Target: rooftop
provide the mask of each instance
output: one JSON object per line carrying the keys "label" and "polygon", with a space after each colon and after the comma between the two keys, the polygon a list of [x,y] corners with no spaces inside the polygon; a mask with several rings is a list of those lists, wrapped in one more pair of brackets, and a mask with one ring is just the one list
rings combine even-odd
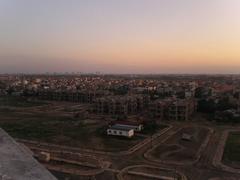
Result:
{"label": "rooftop", "polygon": [[35,160],[27,150],[22,147],[12,138],[7,134],[4,130],[0,129],[0,179],[13,180],[56,180],[56,178],[52,175],[40,164]]}
{"label": "rooftop", "polygon": [[128,131],[133,130],[133,128],[128,127],[120,125],[114,125],[110,127],[107,129],[115,130]]}
{"label": "rooftop", "polygon": [[109,124],[112,125],[125,125],[134,126],[138,126],[142,124],[142,123],[137,122],[125,121],[115,120],[117,121],[113,121]]}

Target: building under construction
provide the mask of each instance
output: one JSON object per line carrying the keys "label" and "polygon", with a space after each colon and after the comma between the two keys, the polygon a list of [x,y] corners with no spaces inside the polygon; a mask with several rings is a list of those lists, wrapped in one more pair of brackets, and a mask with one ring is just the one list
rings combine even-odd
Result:
{"label": "building under construction", "polygon": [[47,90],[43,91],[39,91],[38,93],[38,97],[43,100],[63,101],[77,102],[84,103],[92,103],[95,99],[109,94],[109,92],[107,91],[95,91],[91,90],[91,91],[86,90],[76,91],[68,91],[58,90],[60,91],[54,90]]}
{"label": "building under construction", "polygon": [[191,116],[192,116],[196,109],[196,104],[194,100],[188,99],[178,99],[172,102],[171,102],[167,109],[167,119],[172,120],[181,121],[185,121],[190,120]]}
{"label": "building under construction", "polygon": [[141,111],[147,105],[148,101],[148,96],[136,95],[128,95],[126,96],[114,96],[104,97],[96,99],[94,108],[96,113],[99,114],[119,115],[122,115],[135,114]]}
{"label": "building under construction", "polygon": [[159,119],[160,120],[164,119],[165,115],[166,115],[166,111],[168,107],[172,100],[170,99],[162,100],[161,98],[160,100],[156,100],[150,103],[149,106],[149,113],[150,117]]}
{"label": "building under construction", "polygon": [[178,120],[182,121],[189,120],[196,108],[196,102],[190,99],[175,99],[173,98],[171,99],[157,100],[149,104],[149,113],[150,117],[156,118],[161,120],[163,119],[174,120]]}

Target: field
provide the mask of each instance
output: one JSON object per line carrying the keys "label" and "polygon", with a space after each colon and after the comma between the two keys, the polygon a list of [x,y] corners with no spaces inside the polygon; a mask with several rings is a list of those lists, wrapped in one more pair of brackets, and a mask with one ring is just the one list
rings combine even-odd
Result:
{"label": "field", "polygon": [[121,137],[107,136],[105,133],[106,122],[99,118],[88,116],[90,117],[84,118],[82,116],[76,117],[74,115],[74,111],[66,112],[66,109],[77,107],[79,107],[79,104],[75,104],[63,103],[59,104],[59,102],[55,104],[47,104],[45,102],[43,106],[36,106],[34,109],[34,106],[29,107],[25,106],[21,108],[19,106],[15,107],[11,103],[11,106],[0,106],[0,126],[5,130],[12,136],[16,138],[31,140],[69,146],[76,147],[113,152],[127,150],[144,139],[144,137],[136,136],[130,139]]}
{"label": "field", "polygon": [[233,167],[238,168],[240,167],[240,132],[230,132],[228,138],[226,142],[223,158],[224,163],[225,163]]}
{"label": "field", "polygon": [[[151,156],[159,160],[167,161],[182,162],[182,163],[187,162],[191,162],[195,160],[196,160],[199,149],[206,138],[209,131],[208,129],[201,127],[187,127],[182,129],[178,132],[172,136],[165,142],[162,144],[158,146],[150,152]],[[182,140],[182,135],[184,134],[188,134],[192,136],[191,140]]]}
{"label": "field", "polygon": [[46,105],[48,103],[44,102],[35,100],[28,100],[28,99],[23,97],[9,96],[0,96],[0,106],[18,107],[30,107]]}

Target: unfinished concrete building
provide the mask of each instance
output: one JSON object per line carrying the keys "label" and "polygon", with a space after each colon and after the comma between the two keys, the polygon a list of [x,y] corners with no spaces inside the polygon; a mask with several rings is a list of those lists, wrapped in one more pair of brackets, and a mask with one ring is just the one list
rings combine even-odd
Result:
{"label": "unfinished concrete building", "polygon": [[166,111],[169,104],[170,103],[163,100],[157,100],[152,102],[149,105],[149,116],[153,118],[164,119],[165,114],[165,110]]}
{"label": "unfinished concrete building", "polygon": [[61,91],[53,90],[46,90],[44,91],[39,91],[38,95],[40,99],[46,100],[63,101],[77,102],[84,103],[92,103],[95,99],[103,96],[108,94],[108,92],[106,91],[89,91],[85,90],[77,91],[67,91],[59,90]]}
{"label": "unfinished concrete building", "polygon": [[96,99],[94,108],[96,113],[99,114],[119,115],[122,115],[135,114],[142,110],[144,107],[144,101],[145,101],[143,96],[139,95],[135,95],[129,96],[114,96],[104,97]]}
{"label": "unfinished concrete building", "polygon": [[195,110],[196,104],[194,100],[184,99],[178,99],[176,100],[171,102],[168,107],[167,110],[167,118],[170,120],[182,121],[186,121],[190,119],[193,114]]}
{"label": "unfinished concrete building", "polygon": [[194,100],[186,99],[180,99],[170,98],[168,99],[163,99],[154,101],[149,104],[149,116],[152,118],[156,118],[162,120],[162,119],[175,120],[184,121],[189,120],[191,116],[194,112],[196,108],[196,104]]}

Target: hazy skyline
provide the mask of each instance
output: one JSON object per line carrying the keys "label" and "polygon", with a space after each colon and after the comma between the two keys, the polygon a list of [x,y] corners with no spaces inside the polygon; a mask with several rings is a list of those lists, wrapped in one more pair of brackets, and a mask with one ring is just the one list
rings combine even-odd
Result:
{"label": "hazy skyline", "polygon": [[86,72],[119,73],[240,73],[240,0],[234,0],[67,0],[44,0],[40,1],[24,0],[0,0],[0,73],[12,73],[21,72],[25,73],[62,72]]}

